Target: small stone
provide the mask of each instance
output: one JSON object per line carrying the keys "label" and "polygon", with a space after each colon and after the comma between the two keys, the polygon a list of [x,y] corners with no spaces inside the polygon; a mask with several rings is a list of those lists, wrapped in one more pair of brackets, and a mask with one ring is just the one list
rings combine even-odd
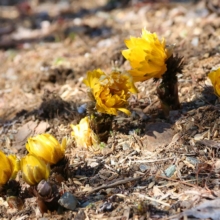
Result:
{"label": "small stone", "polygon": [[79,114],[84,114],[86,112],[87,104],[86,103],[84,104],[80,105],[82,106],[77,107],[77,110]]}
{"label": "small stone", "polygon": [[167,177],[171,177],[174,173],[176,170],[176,166],[174,165],[172,165],[168,167],[164,172]]}
{"label": "small stone", "polygon": [[65,208],[73,211],[74,209],[75,211],[78,201],[75,196],[74,196],[70,193],[69,192],[65,192],[60,198],[58,201],[59,204]]}
{"label": "small stone", "polygon": [[141,171],[141,172],[145,172],[148,168],[148,166],[144,164],[141,164],[139,167]]}

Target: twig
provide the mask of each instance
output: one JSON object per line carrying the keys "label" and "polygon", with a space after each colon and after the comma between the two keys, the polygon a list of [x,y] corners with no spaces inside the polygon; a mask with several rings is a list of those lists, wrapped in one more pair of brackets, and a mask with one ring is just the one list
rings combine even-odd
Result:
{"label": "twig", "polygon": [[88,192],[90,194],[96,191],[103,189],[111,188],[116,186],[119,185],[124,184],[128,182],[135,181],[140,179],[143,177],[137,177],[133,178],[128,178],[121,180],[115,182],[111,184],[106,184],[99,187],[97,187]]}
{"label": "twig", "polygon": [[175,159],[175,157],[173,157],[169,158],[158,159],[152,160],[139,160],[131,161],[131,163],[151,163],[163,161]]}
{"label": "twig", "polygon": [[195,187],[197,186],[192,184],[185,182],[187,181],[183,181],[172,179],[167,177],[161,176],[156,176],[156,178],[159,178],[171,181],[178,182],[178,183],[193,187]]}
{"label": "twig", "polygon": [[129,160],[129,157],[136,154],[137,152],[138,151],[133,151],[128,155],[124,158],[124,159],[119,162],[121,163],[125,163],[123,162],[127,160],[128,158]]}
{"label": "twig", "polygon": [[[174,186],[180,184],[179,182],[173,182],[175,183],[170,183],[158,186],[158,188],[169,187],[170,186]],[[184,181],[184,183],[193,182],[197,181],[195,180],[197,179],[191,179],[193,180],[188,180]]]}
{"label": "twig", "polygon": [[160,203],[160,204],[168,207],[172,207],[167,203],[163,202],[160,200],[155,199],[147,196],[145,195],[143,195],[139,193],[134,193],[132,194],[137,195],[141,198],[142,198],[155,202]]}

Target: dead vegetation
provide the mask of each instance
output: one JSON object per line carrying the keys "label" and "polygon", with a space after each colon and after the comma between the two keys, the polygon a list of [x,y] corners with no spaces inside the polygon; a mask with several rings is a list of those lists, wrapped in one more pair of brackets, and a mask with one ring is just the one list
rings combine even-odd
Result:
{"label": "dead vegetation", "polygon": [[[130,102],[131,117],[120,115],[115,118],[113,129],[107,143],[102,148],[101,153],[97,154],[75,147],[73,140],[69,143],[66,155],[69,161],[68,169],[61,175],[56,168],[51,176],[51,180],[59,185],[59,193],[70,192],[78,199],[76,211],[61,210],[43,214],[48,219],[190,219],[194,217],[200,219],[219,219],[219,173],[220,169],[219,150],[220,129],[219,125],[220,108],[219,103],[206,77],[211,68],[220,64],[220,41],[219,37],[220,25],[219,9],[207,7],[204,1],[180,4],[168,2],[156,3],[149,1],[121,1],[121,5],[115,1],[96,0],[98,1],[71,1],[67,4],[59,2],[55,4],[44,2],[32,6],[32,12],[17,10],[13,6],[0,8],[0,124],[0,149],[7,153],[12,153],[22,157],[26,152],[25,145],[27,137],[46,132],[52,133],[59,141],[65,136],[70,137],[71,130],[70,124],[77,124],[84,114],[79,113],[78,108],[88,101],[86,86],[81,82],[87,71],[99,68],[108,71],[112,68],[128,69],[128,64],[121,56],[120,52],[124,47],[123,41],[131,35],[139,36],[143,27],[164,37],[171,44],[175,44],[175,49],[184,59],[183,73],[178,75],[179,97],[181,106],[179,110],[171,111],[169,116],[164,118],[161,111],[155,85],[152,80],[137,84],[139,91],[138,95],[131,97]],[[26,205],[20,210],[9,208],[7,203],[1,196],[0,201],[0,219],[39,219],[41,215],[36,203],[36,198],[27,193],[28,187],[18,176]],[[16,27],[12,26],[17,16],[21,16],[16,21]],[[43,18],[42,11],[49,17]],[[14,13],[8,13],[12,8]]]}

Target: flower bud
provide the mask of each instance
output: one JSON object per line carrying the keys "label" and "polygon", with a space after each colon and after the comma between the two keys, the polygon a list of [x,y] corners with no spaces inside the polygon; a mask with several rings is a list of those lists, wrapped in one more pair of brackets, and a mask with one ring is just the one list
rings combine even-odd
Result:
{"label": "flower bud", "polygon": [[37,192],[43,197],[50,195],[52,190],[51,185],[45,180],[41,180],[43,181],[40,181],[37,187]]}
{"label": "flower bud", "polygon": [[23,176],[24,181],[30,185],[34,185],[40,182],[40,181],[44,179],[48,179],[50,173],[50,169],[48,164],[47,164],[40,158],[34,155],[28,154],[28,155],[21,159],[21,169]]}
{"label": "flower bud", "polygon": [[1,151],[0,152],[0,185],[3,185],[7,183],[9,179],[15,179],[18,171],[20,170],[20,163],[16,156],[15,155],[11,155],[7,156]]}
{"label": "flower bud", "polygon": [[61,145],[52,135],[48,134],[45,133],[45,134],[38,135],[34,137],[30,137],[28,140],[28,143],[26,144],[26,148],[28,151],[30,153],[39,157],[43,159],[47,162],[51,164],[55,164],[63,158],[64,156],[66,145],[66,138],[63,138]]}

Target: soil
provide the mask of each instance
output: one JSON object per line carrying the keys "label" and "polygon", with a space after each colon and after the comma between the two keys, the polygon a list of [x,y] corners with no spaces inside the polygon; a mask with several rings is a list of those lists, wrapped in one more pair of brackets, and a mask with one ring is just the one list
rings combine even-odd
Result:
{"label": "soil", "polygon": [[[4,196],[0,198],[0,219],[9,219],[121,219],[218,219],[219,206],[215,205],[220,195],[219,174],[220,104],[207,77],[210,70],[220,64],[220,13],[215,1],[192,1],[181,3],[171,2],[167,0],[161,1],[116,1],[110,0],[82,1],[35,1],[0,7],[0,149],[7,154],[15,154],[20,158],[27,154],[25,146],[28,137],[43,133],[50,133],[60,141],[66,136],[69,140],[66,155],[69,163],[53,168],[50,180],[58,186],[60,194],[70,192],[78,201],[75,210],[61,209],[42,214],[36,201],[36,197],[27,192],[29,187],[18,174],[17,180],[21,186],[21,198],[24,203],[23,209],[9,207]],[[140,36],[142,27],[166,39],[167,45],[175,45],[174,53],[184,58],[183,72],[178,74],[178,87],[181,109],[171,111],[168,117],[163,116],[156,90],[156,83],[152,80],[135,84],[140,92],[129,99],[129,108],[132,113],[131,117],[121,114],[115,117],[113,129],[107,142],[98,153],[77,147],[72,139],[70,124],[76,124],[87,114],[78,110],[89,101],[86,87],[82,82],[86,72],[98,68],[108,73],[115,68],[128,71],[129,63],[121,56],[121,50],[125,49],[124,39],[134,36]]]}

